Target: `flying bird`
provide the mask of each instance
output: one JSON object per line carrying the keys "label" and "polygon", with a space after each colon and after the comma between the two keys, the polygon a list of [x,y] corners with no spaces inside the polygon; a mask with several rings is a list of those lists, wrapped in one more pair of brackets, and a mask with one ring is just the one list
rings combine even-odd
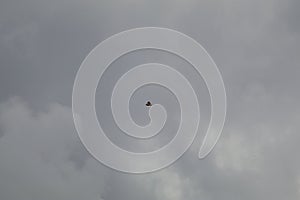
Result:
{"label": "flying bird", "polygon": [[148,107],[152,106],[152,104],[149,100],[145,105]]}

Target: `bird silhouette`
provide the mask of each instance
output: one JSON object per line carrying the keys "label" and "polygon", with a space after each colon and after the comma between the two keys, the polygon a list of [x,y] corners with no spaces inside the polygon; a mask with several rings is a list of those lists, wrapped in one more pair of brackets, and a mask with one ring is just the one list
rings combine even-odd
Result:
{"label": "bird silhouette", "polygon": [[146,102],[148,103],[144,104],[148,107],[152,106],[152,103],[149,101]]}

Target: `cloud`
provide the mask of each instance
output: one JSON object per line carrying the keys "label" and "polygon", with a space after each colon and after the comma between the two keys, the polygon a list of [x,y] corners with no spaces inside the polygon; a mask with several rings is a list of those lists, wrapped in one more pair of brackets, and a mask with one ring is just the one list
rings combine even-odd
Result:
{"label": "cloud", "polygon": [[[226,200],[239,199],[243,200],[264,199],[299,199],[299,144],[299,90],[300,80],[299,55],[300,49],[298,0],[281,1],[277,0],[258,1],[218,0],[206,1],[142,1],[131,0],[125,1],[82,1],[72,0],[60,1],[12,0],[1,2],[0,11],[0,91],[0,198],[5,200],[78,199],[130,200],[145,199],[195,199]],[[76,72],[87,53],[98,43],[113,34],[127,29],[142,26],[160,26],[176,29],[189,35],[201,43],[212,56],[220,68],[227,88],[228,104],[228,115],[226,125],[220,141],[210,156],[204,160],[197,160],[197,153],[201,140],[201,136],[195,142],[191,150],[172,166],[156,173],[136,176],[120,173],[103,166],[92,158],[85,150],[78,138],[73,124],[70,106],[72,87]],[[147,116],[139,118],[144,112],[136,111],[135,117],[147,122]],[[126,64],[136,63],[137,59],[130,57]],[[189,71],[184,65],[177,67]],[[116,67],[124,66],[124,62]]]}
{"label": "cloud", "polygon": [[245,138],[243,133],[236,131],[232,131],[232,134],[220,141],[216,150],[215,159],[216,165],[222,170],[235,170],[240,172],[249,171],[247,170],[254,171],[259,170],[260,168],[261,157],[259,148],[261,144],[254,144],[250,142]]}
{"label": "cloud", "polygon": [[[66,107],[56,104],[50,105],[46,112],[33,112],[26,104],[26,103],[18,98],[13,98],[6,102],[0,104],[0,123],[5,135],[0,140],[0,157],[1,163],[0,168],[1,184],[0,191],[2,199],[93,199],[98,194],[86,188],[86,184],[92,184],[94,175],[88,172],[88,166],[82,171],[82,161],[74,158],[74,149],[80,149],[81,159],[85,160],[90,159],[81,147],[78,141],[74,131],[70,109]],[[97,187],[100,186],[102,181],[97,180]]]}
{"label": "cloud", "polygon": [[4,134],[0,141],[0,157],[1,163],[0,167],[1,185],[0,192],[2,198],[7,199],[74,199],[89,199],[102,198],[106,200],[121,199],[176,199],[180,199],[184,198],[186,189],[189,189],[189,183],[188,179],[182,180],[176,171],[167,170],[151,175],[133,176],[117,172],[106,167],[93,159],[84,149],[79,141],[73,126],[73,121],[70,108],[57,104],[49,105],[45,112],[34,112],[24,101],[16,97],[0,104],[0,124],[3,129]]}

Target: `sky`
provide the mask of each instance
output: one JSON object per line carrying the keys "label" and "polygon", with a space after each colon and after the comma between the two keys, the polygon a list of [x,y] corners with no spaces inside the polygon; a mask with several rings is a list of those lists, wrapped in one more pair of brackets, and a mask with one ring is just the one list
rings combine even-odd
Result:
{"label": "sky", "polygon": [[[299,107],[300,43],[300,1],[296,0],[254,0],[250,1],[242,0],[118,0],[104,1],[88,0],[84,1],[74,0],[0,0],[0,200],[51,200],[55,199],[68,200],[151,200],[193,200],[197,199],[214,200],[263,200],[267,199],[280,200],[284,199],[295,200],[300,199],[300,159],[298,155],[300,136],[300,111]],[[146,50],[141,52],[134,52],[116,61],[107,72],[97,88],[96,99],[98,119],[109,133],[108,137],[115,143],[129,150],[149,151],[168,141],[178,126],[179,112],[178,103],[168,90],[155,86],[147,86],[138,90],[134,95],[130,103],[131,114],[138,124],[147,124],[149,118],[144,104],[147,97],[165,106],[169,117],[164,128],[164,135],[149,143],[136,143],[123,136],[114,124],[108,105],[109,100],[108,93],[121,73],[118,69],[122,66],[125,72],[138,63],[152,60],[168,63],[188,77],[197,92],[200,101],[201,117],[200,132],[190,149],[173,165],[154,173],[135,175],[118,172],[103,165],[92,157],[85,149],[79,139],[73,122],[71,105],[72,101],[72,89],[76,73],[87,54],[100,42],[112,35],[125,30],[145,26],[165,27],[185,33],[199,42],[210,54],[219,68],[226,86],[228,109],[225,126],[221,138],[212,153],[203,160],[198,160],[197,155],[210,115],[208,92],[202,79],[195,76],[190,66],[172,55],[164,52]]]}

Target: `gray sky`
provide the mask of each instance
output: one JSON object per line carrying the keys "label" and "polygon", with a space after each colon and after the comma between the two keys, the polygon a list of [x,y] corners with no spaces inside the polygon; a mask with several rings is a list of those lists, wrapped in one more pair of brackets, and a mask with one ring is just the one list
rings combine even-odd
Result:
{"label": "gray sky", "polygon": [[[103,1],[55,0],[51,1],[37,0],[1,0],[0,5],[0,182],[0,200],[51,200],[55,199],[72,200],[93,200],[97,199],[110,200],[157,200],[193,200],[197,199],[216,200],[224,200],[283,199],[296,200],[300,198],[300,160],[298,154],[300,137],[299,80],[300,68],[300,27],[299,14],[300,1],[296,0],[281,1],[277,0],[254,1],[228,0],[219,1],[177,0],[135,0]],[[125,174],[109,169],[92,158],[86,151],[77,136],[72,119],[71,104],[72,88],[76,73],[82,61],[92,48],[111,35],[127,29],[146,26],[156,26],[170,28],[180,31],[194,38],[206,48],[218,66],[223,76],[227,91],[228,101],[228,116],[222,136],[214,151],[204,160],[197,160],[197,152],[203,136],[199,136],[188,152],[172,166],[155,173],[140,175]],[[201,128],[205,129],[209,115],[209,100],[203,81],[196,82],[197,78],[186,64],[179,61],[171,55],[158,55],[162,52],[150,52],[144,51],[121,59],[112,66],[112,73],[107,72],[105,87],[98,87],[97,94],[100,103],[97,107],[99,119],[111,133],[110,138],[119,145],[130,149],[133,143],[124,137],[119,137],[121,133],[110,120],[111,114],[106,105],[108,100],[105,94],[111,86],[116,67],[123,66],[125,70],[134,64],[149,60],[163,61],[174,65],[190,78],[198,92],[201,103],[203,124]],[[158,140],[164,142],[172,137],[173,129],[177,127],[178,115],[177,102],[171,94],[161,88],[147,87],[137,92],[132,99],[131,106],[132,115],[138,123],[145,124],[148,120],[145,107],[136,105],[144,105],[145,94],[164,105],[172,117],[167,123],[165,129],[167,135]],[[153,148],[150,144],[144,144],[141,151]]]}

